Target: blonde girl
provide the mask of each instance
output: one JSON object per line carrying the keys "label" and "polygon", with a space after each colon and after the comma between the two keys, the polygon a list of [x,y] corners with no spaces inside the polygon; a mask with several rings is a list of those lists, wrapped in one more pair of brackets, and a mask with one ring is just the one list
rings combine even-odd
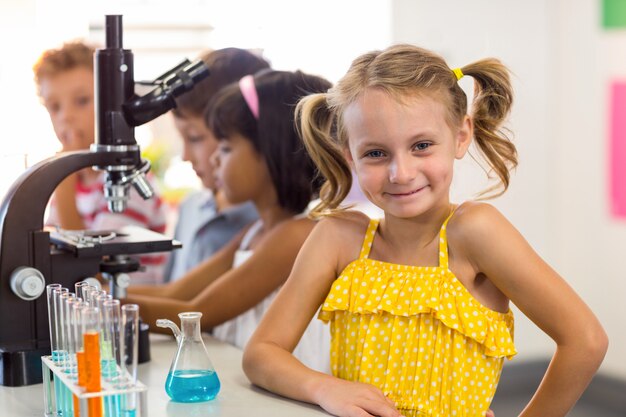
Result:
{"label": "blonde girl", "polygon": [[[326,181],[321,193],[322,202],[312,214],[322,218],[301,249],[290,276],[249,343],[244,354],[244,370],[253,383],[284,396],[316,404],[337,416],[486,416],[496,388],[504,359],[515,356],[513,315],[509,307],[510,300],[556,342],[556,351],[538,390],[519,416],[564,417],[577,401],[601,363],[607,347],[607,337],[593,313],[560,276],[538,256],[521,235],[496,208],[486,203],[469,201],[458,205],[449,199],[454,161],[464,157],[472,140],[501,182],[500,194],[509,186],[509,171],[518,163],[514,144],[499,131],[510,110],[513,96],[508,71],[497,59],[484,59],[453,71],[438,54],[410,45],[398,45],[358,57],[340,82],[327,93],[311,95],[299,103],[300,128],[309,151]],[[305,328],[321,305],[319,318],[330,323],[332,376],[310,370],[290,354]],[[366,197],[385,212],[381,221],[339,207],[351,186],[352,169]],[[467,111],[467,97],[456,81],[464,75],[474,78],[475,90],[471,115]]]}

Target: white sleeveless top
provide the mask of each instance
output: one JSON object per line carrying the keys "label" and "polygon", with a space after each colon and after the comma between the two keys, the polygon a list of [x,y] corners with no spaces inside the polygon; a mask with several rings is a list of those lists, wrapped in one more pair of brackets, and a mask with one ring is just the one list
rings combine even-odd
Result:
{"label": "white sleeveless top", "polygon": [[[328,326],[316,318],[316,314],[305,331],[300,341],[294,350],[292,354],[308,367],[321,372],[330,373],[330,334]],[[213,328],[213,336],[220,340],[230,343],[243,350],[249,340],[280,289],[280,286],[255,306],[234,318]],[[233,263],[233,268],[240,266],[252,255],[253,251],[248,249],[250,242],[262,227],[262,223],[259,219],[249,229],[242,240],[240,247],[236,252]]]}

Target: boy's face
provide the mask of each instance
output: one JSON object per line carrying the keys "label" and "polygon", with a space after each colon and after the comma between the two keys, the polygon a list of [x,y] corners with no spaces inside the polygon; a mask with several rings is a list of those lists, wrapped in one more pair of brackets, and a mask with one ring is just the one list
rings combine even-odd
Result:
{"label": "boy's face", "polygon": [[214,173],[215,167],[212,162],[212,156],[217,148],[218,143],[212,133],[206,126],[203,117],[199,116],[192,116],[178,117],[174,116],[174,122],[175,126],[183,139],[183,148],[182,159],[191,163],[194,170],[202,182],[203,186],[215,192],[216,188],[215,177]]}
{"label": "boy's face", "polygon": [[40,82],[40,94],[44,105],[48,111],[55,132],[62,145],[62,151],[86,150],[94,141],[95,134],[94,129],[94,79],[92,70],[84,67],[78,67],[50,77],[43,78]]}

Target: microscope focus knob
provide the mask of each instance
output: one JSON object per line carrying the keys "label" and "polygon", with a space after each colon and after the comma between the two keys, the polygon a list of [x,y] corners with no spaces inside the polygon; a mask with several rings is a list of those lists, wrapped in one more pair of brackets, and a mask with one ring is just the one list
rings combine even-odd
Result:
{"label": "microscope focus knob", "polygon": [[119,274],[115,274],[115,285],[122,289],[128,288],[130,284],[131,278],[129,274],[125,273],[117,273]]}
{"label": "microscope focus knob", "polygon": [[83,279],[83,282],[85,282],[89,285],[93,286],[94,287],[98,290],[102,290],[102,286],[100,281],[96,278],[94,277],[87,277]]}
{"label": "microscope focus knob", "polygon": [[37,269],[30,267],[18,267],[12,273],[10,279],[10,285],[13,292],[19,297],[25,300],[33,300],[39,297],[45,291],[45,279],[42,273]]}

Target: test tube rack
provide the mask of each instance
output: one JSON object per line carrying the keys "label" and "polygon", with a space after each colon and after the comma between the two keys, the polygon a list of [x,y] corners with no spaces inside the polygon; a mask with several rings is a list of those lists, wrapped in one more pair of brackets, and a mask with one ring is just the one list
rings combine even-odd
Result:
{"label": "test tube rack", "polygon": [[[41,356],[42,363],[44,398],[44,417],[147,417],[147,387],[139,381],[121,388],[114,383],[103,379],[101,392],[86,392],[85,388],[78,385],[76,380],[71,378],[65,367],[57,365],[51,356]],[[102,398],[102,409],[96,412],[97,416],[89,415],[89,399]],[[135,409],[131,411],[126,410],[114,405],[116,398],[130,399],[135,405]],[[72,407],[68,402],[72,401],[72,396],[77,397],[80,413],[75,415]],[[118,375],[121,372],[118,366]],[[55,387],[55,383],[61,385]],[[63,393],[59,397],[59,391]],[[62,401],[66,404],[58,404]]]}

